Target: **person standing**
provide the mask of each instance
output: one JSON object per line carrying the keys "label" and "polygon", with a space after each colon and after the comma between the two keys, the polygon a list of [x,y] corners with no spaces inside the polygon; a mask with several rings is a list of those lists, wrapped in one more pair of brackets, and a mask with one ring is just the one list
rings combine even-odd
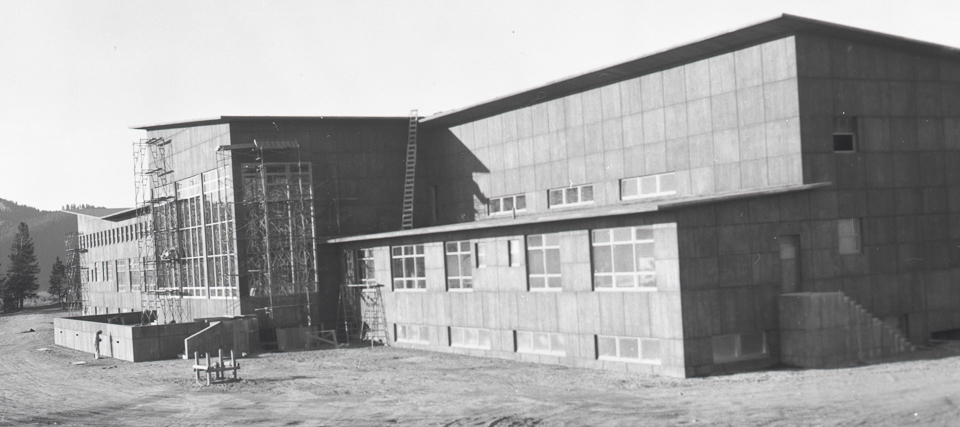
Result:
{"label": "person standing", "polygon": [[98,330],[96,333],[95,338],[95,359],[100,359],[100,343],[102,340],[101,338],[102,330]]}

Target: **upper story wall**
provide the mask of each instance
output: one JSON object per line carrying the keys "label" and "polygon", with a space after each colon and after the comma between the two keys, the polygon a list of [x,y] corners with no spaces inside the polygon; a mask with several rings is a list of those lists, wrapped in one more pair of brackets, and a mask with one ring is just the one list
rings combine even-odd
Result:
{"label": "upper story wall", "polygon": [[[842,39],[800,33],[797,38],[799,85],[805,180],[811,182],[834,182],[842,189],[928,187],[945,185],[945,172],[960,166],[960,61]],[[853,155],[835,154],[832,139],[834,128],[833,120],[838,117],[856,118],[856,146]]]}
{"label": "upper story wall", "polygon": [[[170,129],[151,130],[146,133],[150,139],[159,137],[173,141],[164,147],[167,165],[167,169],[172,171],[167,180],[173,182],[188,178],[217,168],[218,156],[217,147],[231,144],[230,124],[214,124]],[[229,165],[229,159],[226,159],[225,165]]]}
{"label": "upper story wall", "polygon": [[621,204],[620,179],[675,172],[676,176],[676,197],[712,194],[802,183],[795,38],[791,36],[516,110],[447,129],[435,130],[425,135],[419,151],[423,171],[418,186],[418,226],[478,220],[488,216],[487,203],[493,197],[524,194],[527,215],[552,211],[548,202],[548,190],[588,184],[594,185],[592,206]]}
{"label": "upper story wall", "polygon": [[[317,236],[349,235],[399,230],[401,224],[406,142],[408,118],[326,119],[242,121],[231,123],[231,141],[235,144],[245,144],[260,141],[296,140],[301,149],[266,153],[265,162],[293,162],[299,160],[313,164],[312,175]],[[254,156],[238,150],[235,160],[237,164],[259,162]]]}

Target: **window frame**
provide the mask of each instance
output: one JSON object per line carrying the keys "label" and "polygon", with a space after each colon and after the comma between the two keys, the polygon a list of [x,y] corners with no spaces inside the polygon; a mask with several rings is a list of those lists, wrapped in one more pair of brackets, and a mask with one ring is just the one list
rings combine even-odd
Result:
{"label": "window frame", "polygon": [[[862,236],[862,222],[860,218],[841,218],[837,220],[838,232],[838,255],[857,255],[863,253]],[[844,244],[845,241],[853,241],[854,249],[847,248]],[[847,234],[848,229],[853,234]]]}
{"label": "window frame", "polygon": [[[711,346],[712,360],[713,364],[721,364],[741,361],[763,359],[770,356],[769,343],[767,336],[766,331],[761,331],[757,332],[741,333],[720,335],[711,337]],[[761,336],[762,349],[760,353],[743,354],[743,335],[759,335]],[[717,357],[716,351],[717,343],[721,340],[726,340],[731,338],[734,351],[733,357]]]}
{"label": "window frame", "polygon": [[[391,265],[391,283],[393,291],[426,291],[426,282],[425,267],[426,261],[424,245],[402,245],[390,247]],[[406,259],[412,259],[414,266],[413,276],[398,275],[397,264],[398,259],[403,269],[399,274],[406,274]],[[422,259],[423,268],[421,272],[417,267],[417,258]],[[411,248],[411,253],[407,254],[404,248]],[[402,252],[399,255],[394,252],[398,249]],[[415,286],[406,286],[407,283],[411,283]],[[403,283],[403,286],[398,286],[398,282]]]}
{"label": "window frame", "polygon": [[[665,173],[649,175],[620,179],[620,199],[625,201],[629,200],[648,199],[677,195],[677,191],[676,172],[669,172]],[[654,193],[642,194],[642,183],[644,179],[655,179],[655,186],[656,190]],[[636,188],[636,195],[625,195],[625,191],[626,185],[634,181]],[[672,179],[674,187],[670,190],[663,190],[665,179]]]}
{"label": "window frame", "polygon": [[[487,350],[492,349],[492,336],[490,329],[450,326],[447,329],[449,346],[456,348]],[[477,341],[475,345],[466,341],[472,334],[476,334]],[[458,336],[463,337],[463,342],[458,343],[453,339]]]}
{"label": "window frame", "polygon": [[[662,340],[654,338],[605,335],[594,335],[596,359],[602,361],[610,361],[658,365],[662,364],[663,356],[663,352]],[[613,339],[615,343],[616,356],[612,356],[606,355],[601,353],[601,339]],[[624,341],[636,341],[637,356],[636,358],[624,356],[622,351]],[[655,359],[649,358],[644,358],[644,348],[648,345],[653,345],[656,343],[656,352],[659,357]]]}
{"label": "window frame", "polygon": [[[570,207],[583,206],[595,203],[594,184],[584,184],[580,185],[560,188],[549,189],[547,193],[548,207],[550,209]],[[568,201],[568,195],[570,190],[576,190],[577,197],[577,201],[575,202]],[[552,197],[555,192],[559,192],[560,196],[560,203],[554,203]],[[590,192],[590,200],[584,201],[584,190],[589,188]]]}
{"label": "window frame", "polygon": [[[444,242],[444,255],[446,279],[447,291],[473,291],[473,277],[472,270],[474,266],[472,247],[470,240],[452,241]],[[458,270],[459,275],[451,275],[451,257],[456,257]],[[463,275],[465,267],[470,267],[470,275]],[[455,252],[450,252],[450,245],[455,245]],[[452,285],[457,282],[457,286]]]}
{"label": "window frame", "polygon": [[[856,116],[839,116],[833,118],[833,130],[832,135],[833,153],[846,154],[858,152],[859,139],[858,136],[858,121]],[[837,150],[837,136],[850,136],[850,150]]]}
{"label": "window frame", "polygon": [[[554,332],[543,332],[514,330],[514,352],[524,354],[533,354],[557,356],[566,356],[566,338],[565,334]],[[547,350],[537,350],[537,336],[546,336]],[[527,341],[526,336],[529,336],[529,349],[522,348],[521,343]]]}
{"label": "window frame", "polygon": [[[495,216],[508,215],[514,213],[521,213],[526,212],[526,194],[515,194],[506,196],[494,197],[489,199],[487,205],[487,213],[491,216]],[[513,208],[509,210],[503,208],[505,200],[510,200],[512,204]],[[516,208],[518,200],[523,200],[524,208]],[[498,209],[494,210],[494,205],[496,204],[497,208]]]}
{"label": "window frame", "polygon": [[[590,230],[591,267],[592,285],[594,291],[607,292],[632,291],[653,292],[658,290],[656,263],[656,228],[652,225],[623,227]],[[630,259],[633,263],[633,271],[617,271],[617,246],[628,246],[632,249]],[[598,271],[599,251],[609,248],[609,255],[610,271]],[[630,230],[630,240],[616,240],[616,230]],[[619,286],[619,277],[631,277],[633,286]],[[650,256],[641,258],[639,252],[641,245],[649,245]],[[649,259],[652,269],[642,269],[641,259]],[[597,235],[604,232],[608,234],[608,240],[598,242]],[[652,277],[653,286],[644,286],[643,277]],[[602,286],[599,281],[605,277],[610,277],[610,286]],[[649,238],[639,238],[641,229],[645,233],[649,229]]]}
{"label": "window frame", "polygon": [[[562,273],[562,257],[560,253],[561,248],[560,241],[561,235],[558,233],[540,234],[528,235],[526,239],[527,273],[528,291],[561,291],[563,286]],[[543,252],[543,273],[532,273],[530,268],[534,266],[531,253],[535,251]],[[548,268],[550,264],[548,254],[552,254],[555,249],[556,253],[556,263],[560,271],[555,273],[548,272]],[[544,286],[533,286],[534,279],[543,279]],[[530,241],[535,238],[541,238],[541,245],[535,245]],[[556,238],[556,244],[548,243],[548,237],[552,238]],[[551,286],[552,279],[556,279],[556,285]]]}
{"label": "window frame", "polygon": [[[428,345],[430,344],[429,333],[429,326],[423,325],[401,324],[394,324],[394,341],[398,343],[402,343]],[[416,339],[413,338],[411,332],[416,330]]]}

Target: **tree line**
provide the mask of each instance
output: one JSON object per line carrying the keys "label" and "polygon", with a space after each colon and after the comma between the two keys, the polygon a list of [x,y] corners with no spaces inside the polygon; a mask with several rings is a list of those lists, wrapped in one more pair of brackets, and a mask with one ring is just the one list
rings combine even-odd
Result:
{"label": "tree line", "polygon": [[[34,244],[29,234],[29,228],[26,223],[20,222],[17,233],[10,248],[9,263],[5,276],[0,277],[0,302],[2,311],[7,312],[22,310],[26,299],[37,297],[39,288],[38,276],[40,271],[34,248]],[[52,269],[49,280],[49,293],[57,297],[61,304],[68,290],[68,284],[66,267],[57,256]]]}

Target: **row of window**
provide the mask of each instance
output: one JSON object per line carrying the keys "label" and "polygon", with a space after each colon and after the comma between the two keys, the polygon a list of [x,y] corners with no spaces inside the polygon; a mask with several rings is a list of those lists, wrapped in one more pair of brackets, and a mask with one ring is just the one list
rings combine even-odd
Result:
{"label": "row of window", "polygon": [[[677,185],[675,172],[620,179],[620,194],[621,200],[630,200],[675,195],[677,191]],[[578,206],[593,203],[594,185],[580,185],[565,188],[553,189],[548,190],[548,196],[549,208]],[[856,117],[835,117],[833,121],[833,143],[835,152],[856,152],[858,126]],[[488,203],[488,212],[491,216],[506,213],[526,212],[526,206],[525,195],[513,195],[503,197],[491,198]]]}
{"label": "row of window", "polygon": [[[594,335],[595,359],[602,360],[659,364],[662,360],[660,339],[601,335]],[[717,364],[768,357],[768,350],[765,332],[752,333],[733,334],[711,337],[713,357],[713,363]],[[521,353],[566,356],[566,335],[561,333],[524,331],[514,330],[514,352]],[[491,330],[482,328],[447,327],[448,343],[452,347],[487,350],[491,349]],[[420,325],[394,324],[394,338],[395,342],[426,345],[431,343],[428,326]]]}
{"label": "row of window", "polygon": [[[595,357],[599,360],[607,360],[659,364],[661,359],[660,352],[660,343],[659,339],[595,335]],[[514,352],[558,356],[566,356],[566,335],[561,333],[524,331],[514,331]],[[482,328],[456,327],[447,327],[448,341],[450,347],[486,350],[491,349],[491,330]],[[426,345],[430,345],[429,326],[394,324],[394,336],[395,342]]]}
{"label": "row of window", "polygon": [[[677,191],[676,173],[668,173],[620,179],[620,200],[631,200],[675,195]],[[594,200],[594,188],[592,184],[588,184],[548,190],[548,208],[571,207],[592,204]],[[488,214],[492,216],[504,214],[526,212],[526,195],[510,195],[490,199],[487,204]]]}
{"label": "row of window", "polygon": [[[654,252],[655,243],[653,225],[593,230],[591,244],[594,288],[599,289],[642,289],[655,290],[657,285]],[[562,286],[560,234],[527,235],[526,242],[526,259],[528,286],[530,290],[559,290]],[[473,288],[473,268],[486,268],[486,247],[494,242],[483,242],[472,244],[468,241],[445,242],[445,262],[447,290],[468,290]],[[393,286],[395,290],[426,289],[425,255],[423,244],[391,247]],[[519,240],[508,240],[507,245],[510,267],[517,267],[523,265]],[[368,264],[372,269],[372,258]]]}
{"label": "row of window", "polygon": [[144,222],[124,226],[88,234],[84,234],[79,236],[80,247],[85,249],[88,248],[97,247],[142,239],[146,236],[148,224]]}

